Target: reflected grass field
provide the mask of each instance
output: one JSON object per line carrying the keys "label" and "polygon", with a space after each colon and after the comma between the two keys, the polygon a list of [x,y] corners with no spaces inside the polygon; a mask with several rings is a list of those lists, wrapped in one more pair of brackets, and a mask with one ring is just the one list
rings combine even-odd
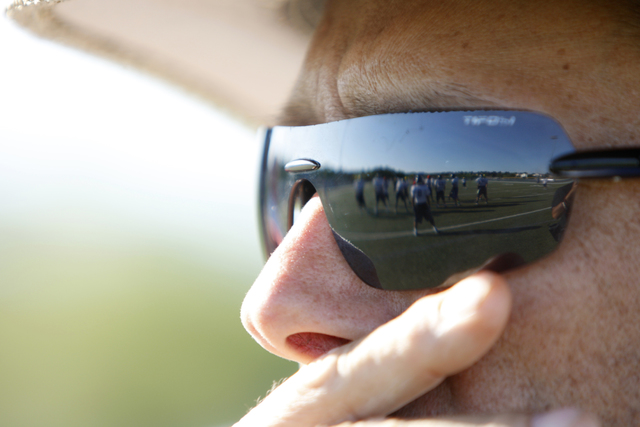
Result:
{"label": "reflected grass field", "polygon": [[[505,252],[516,252],[529,263],[543,254],[549,253],[558,245],[547,228],[556,221],[551,217],[551,204],[555,191],[567,182],[552,182],[546,188],[534,181],[502,180],[492,180],[488,187],[489,203],[485,204],[484,198],[475,205],[476,187],[475,182],[468,183],[467,188],[461,187],[459,192],[460,206],[455,206],[452,200],[447,200],[447,207],[437,207],[436,202],[431,202],[431,211],[439,233],[435,235],[430,224],[425,221],[419,226],[420,236],[413,236],[413,208],[401,202],[395,210],[395,194],[391,194],[388,208],[380,202],[376,213],[374,192],[371,185],[365,186],[366,209],[360,209],[355,200],[353,186],[349,185],[333,191],[332,196],[335,211],[340,212],[338,231],[342,236],[364,251],[373,262],[384,267],[377,270],[378,277],[388,288],[407,289],[418,288],[425,285],[434,286],[444,283],[451,274],[478,267],[490,257]],[[444,195],[448,195],[449,185]]]}
{"label": "reflected grass field", "polygon": [[242,274],[216,271],[177,252],[149,245],[109,248],[47,243],[3,230],[0,245],[0,281],[2,285],[0,303],[0,426],[84,426],[210,426],[227,425],[240,418],[271,386],[273,381],[292,374],[298,366],[268,354],[253,341],[240,324],[239,315],[241,301],[250,284],[246,278],[258,273],[256,265],[237,265]]}

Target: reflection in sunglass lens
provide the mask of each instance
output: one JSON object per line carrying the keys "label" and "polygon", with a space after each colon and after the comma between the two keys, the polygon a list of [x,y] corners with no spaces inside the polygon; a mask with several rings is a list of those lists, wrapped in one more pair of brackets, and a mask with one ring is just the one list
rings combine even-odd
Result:
{"label": "reflection in sunglass lens", "polygon": [[308,181],[304,180],[300,180],[295,183],[291,192],[290,201],[290,212],[288,216],[289,221],[288,228],[290,228],[296,221],[302,209],[306,204],[314,195],[316,191],[312,184]]}
{"label": "reflection in sunglass lens", "polygon": [[[356,274],[371,286],[392,290],[422,289],[440,286],[452,276],[476,268],[493,256],[504,253],[516,253],[529,262],[551,252],[564,232],[570,209],[572,181],[555,179],[549,172],[550,160],[575,151],[561,126],[551,118],[536,113],[513,111],[418,113],[371,116],[314,126],[273,128],[267,140],[261,185],[261,211],[267,251],[272,252],[296,219],[298,212],[315,192],[320,196],[328,221],[334,232],[338,246]],[[315,170],[285,170],[284,164],[318,164]],[[553,208],[559,204],[566,207],[562,213]]]}

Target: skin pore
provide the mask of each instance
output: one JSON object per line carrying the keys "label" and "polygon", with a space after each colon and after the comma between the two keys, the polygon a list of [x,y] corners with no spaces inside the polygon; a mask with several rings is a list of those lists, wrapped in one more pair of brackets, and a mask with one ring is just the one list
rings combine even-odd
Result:
{"label": "skin pore", "polygon": [[[564,126],[577,149],[631,146],[640,144],[640,51],[629,1],[614,2],[573,0],[512,1],[341,0],[328,2],[324,19],[320,22],[295,89],[278,124],[307,125],[367,115],[392,112],[490,108],[533,110],[553,116]],[[513,309],[504,333],[492,349],[472,367],[450,377],[428,393],[395,413],[398,417],[421,417],[433,415],[514,412],[534,413],[565,406],[576,406],[595,412],[605,424],[636,425],[640,424],[640,309],[640,218],[640,179],[581,181],[576,190],[571,221],[561,246],[549,257],[503,274],[513,295]],[[277,355],[306,364],[325,351],[349,341],[359,339],[400,314],[429,291],[393,292],[374,289],[361,282],[348,266],[336,245],[317,197],[306,205],[303,215],[268,262],[244,302],[242,316],[245,327],[260,344]]]}

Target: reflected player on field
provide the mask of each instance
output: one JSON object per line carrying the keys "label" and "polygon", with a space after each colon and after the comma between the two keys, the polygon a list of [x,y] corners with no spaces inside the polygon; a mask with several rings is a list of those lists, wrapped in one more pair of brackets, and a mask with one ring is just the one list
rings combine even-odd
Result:
{"label": "reflected player on field", "polygon": [[446,180],[439,174],[435,180],[434,186],[436,191],[436,202],[439,209],[440,207],[440,201],[441,199],[445,209],[447,207],[445,198],[445,194]]}
{"label": "reflected player on field", "polygon": [[386,176],[384,177],[383,178],[383,192],[385,203],[387,206],[388,208],[389,198],[389,181]]}
{"label": "reflected player on field", "polygon": [[374,187],[375,197],[375,214],[378,215],[378,205],[380,200],[386,208],[387,206],[384,187],[385,183],[382,177],[377,173],[372,182]]}
{"label": "reflected player on field", "polygon": [[431,176],[432,175],[427,175],[427,178],[425,182],[429,189],[429,195],[430,199],[433,203],[434,200],[435,202],[434,197],[433,180]]}
{"label": "reflected player on field", "polygon": [[451,200],[452,199],[456,205],[456,206],[460,206],[459,197],[458,195],[459,191],[459,180],[456,176],[455,174],[451,174],[451,182],[452,186],[451,190],[449,194],[449,199]]}
{"label": "reflected player on field", "polygon": [[364,197],[364,191],[365,183],[364,178],[360,177],[356,180],[355,185],[355,192],[356,200],[360,209],[362,210],[366,209],[366,205]]}
{"label": "reflected player on field", "polygon": [[422,221],[423,217],[432,225],[434,233],[438,234],[438,229],[436,228],[434,220],[430,210],[429,199],[431,195],[431,189],[425,184],[421,175],[416,175],[413,186],[411,188],[411,196],[414,209],[414,236],[418,236],[418,226]]}
{"label": "reflected player on field", "polygon": [[488,180],[485,176],[484,174],[480,174],[476,180],[477,186],[477,194],[475,202],[476,205],[478,205],[480,197],[484,196],[485,200],[485,203],[488,204],[488,197],[487,192]]}
{"label": "reflected player on field", "polygon": [[407,199],[408,195],[408,185],[406,181],[405,177],[399,177],[396,183],[395,192],[396,197],[395,204],[395,210],[397,214],[397,209],[399,200],[402,200],[408,213]]}

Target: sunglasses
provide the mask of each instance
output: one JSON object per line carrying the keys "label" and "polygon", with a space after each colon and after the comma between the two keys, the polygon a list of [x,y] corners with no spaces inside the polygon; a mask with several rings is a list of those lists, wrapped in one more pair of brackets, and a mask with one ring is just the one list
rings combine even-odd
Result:
{"label": "sunglasses", "polygon": [[270,128],[265,130],[259,201],[262,232],[266,253],[271,254],[281,242],[302,208],[317,193],[340,250],[357,276],[371,287],[389,290],[408,290],[432,288],[447,285],[462,272],[477,269],[489,258],[502,254],[516,254],[525,262],[531,262],[552,252],[563,236],[570,214],[574,179],[640,175],[640,149],[577,152],[560,124],[548,116],[528,111],[450,111],[391,114],[363,117],[311,126]]}

